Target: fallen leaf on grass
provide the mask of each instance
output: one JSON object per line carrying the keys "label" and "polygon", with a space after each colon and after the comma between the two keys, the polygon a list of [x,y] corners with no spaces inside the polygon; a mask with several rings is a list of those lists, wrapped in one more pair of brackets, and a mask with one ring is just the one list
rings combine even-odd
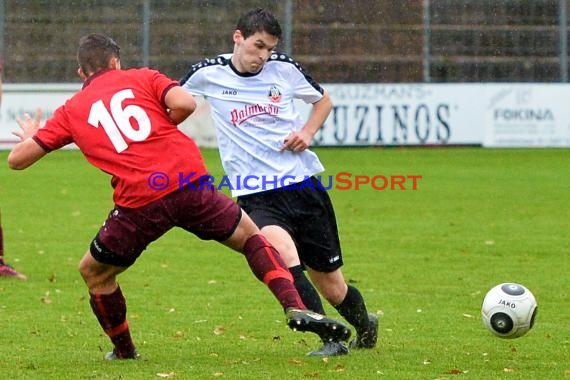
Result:
{"label": "fallen leaf on grass", "polygon": [[334,365],[334,370],[337,372],[344,372],[346,368],[344,364],[339,364],[341,363]]}
{"label": "fallen leaf on grass", "polygon": [[218,326],[213,330],[215,331],[213,331],[215,335],[221,335],[225,332],[225,328],[222,326]]}
{"label": "fallen leaf on grass", "polygon": [[41,302],[45,304],[51,304],[52,302],[51,298],[50,297],[50,293],[51,292],[47,291],[44,296],[40,298]]}
{"label": "fallen leaf on grass", "polygon": [[161,378],[173,378],[175,377],[175,373],[174,372],[171,372],[167,373],[157,373],[156,375]]}

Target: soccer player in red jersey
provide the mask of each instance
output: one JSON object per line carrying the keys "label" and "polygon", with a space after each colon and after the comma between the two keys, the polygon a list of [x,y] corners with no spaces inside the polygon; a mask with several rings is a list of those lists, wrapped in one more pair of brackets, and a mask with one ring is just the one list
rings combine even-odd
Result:
{"label": "soccer player in red jersey", "polygon": [[[1,219],[0,222],[0,277],[11,277],[26,281],[27,277],[17,271],[11,266],[6,263],[4,259],[3,229],[2,231]],[[0,59],[0,103],[1,105],[2,91],[2,86],[3,82],[2,78],[3,70],[3,65],[1,57]]]}
{"label": "soccer player in red jersey", "polygon": [[243,254],[255,276],[266,284],[285,310],[288,326],[294,330],[312,332],[327,340],[336,341],[347,339],[351,331],[340,322],[307,310],[294,286],[291,275],[275,249],[262,235],[248,215],[228,197],[207,186],[197,186],[201,176],[208,175],[200,152],[194,141],[178,130],[177,125],[188,117],[196,107],[195,99],[180,87],[177,82],[154,70],[146,68],[121,70],[119,47],[111,38],[96,33],[81,38],[78,49],[79,76],[84,80],[83,88],[55,112],[42,129],[38,112],[33,120],[29,114],[17,120],[22,130],[15,133],[21,140],[10,153],[7,164],[14,170],[26,169],[48,153],[74,142],[91,164],[112,176],[115,206],[91,243],[80,263],[79,270],[89,290],[91,307],[101,326],[114,345],[113,351],[107,354],[106,359],[133,359],[138,357],[126,319],[126,303],[116,277],[131,266],[149,244],[174,227],[180,227],[204,240],[215,240]]}

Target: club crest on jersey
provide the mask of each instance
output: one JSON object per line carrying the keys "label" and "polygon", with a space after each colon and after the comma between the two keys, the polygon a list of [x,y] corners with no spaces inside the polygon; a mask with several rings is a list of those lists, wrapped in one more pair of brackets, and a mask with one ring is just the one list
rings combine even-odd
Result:
{"label": "club crest on jersey", "polygon": [[269,98],[271,102],[276,103],[280,102],[281,100],[282,95],[278,88],[277,89],[276,85],[272,85],[272,86],[269,91]]}

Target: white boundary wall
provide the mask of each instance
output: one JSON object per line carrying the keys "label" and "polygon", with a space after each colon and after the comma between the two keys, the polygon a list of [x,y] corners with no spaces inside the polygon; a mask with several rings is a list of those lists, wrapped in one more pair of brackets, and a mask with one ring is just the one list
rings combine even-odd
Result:
{"label": "white boundary wall", "polygon": [[[470,84],[328,84],[324,86],[331,94],[335,107],[329,118],[314,140],[315,145],[332,146],[481,145],[488,147],[570,147],[570,92],[570,84],[496,83]],[[0,113],[0,148],[11,148],[17,140],[10,132],[18,129],[15,118],[25,112],[33,113],[36,107],[44,109],[44,118],[49,116],[82,86],[78,84],[5,84]],[[207,104],[200,100],[200,106],[192,117],[180,127],[203,147],[216,147],[216,139]],[[301,112],[307,115],[311,107],[301,103],[297,103]]]}

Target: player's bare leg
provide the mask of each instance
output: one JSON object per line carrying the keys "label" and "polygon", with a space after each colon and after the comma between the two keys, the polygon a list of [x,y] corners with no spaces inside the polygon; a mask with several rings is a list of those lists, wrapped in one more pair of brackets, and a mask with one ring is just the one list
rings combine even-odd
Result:
{"label": "player's bare leg", "polygon": [[284,262],[293,276],[294,284],[301,297],[302,301],[308,309],[314,312],[325,315],[325,311],[320,297],[312,283],[308,279],[305,274],[305,270],[301,264],[295,243],[290,235],[286,230],[279,226],[273,225],[262,227],[261,231],[275,248],[279,253]]}

